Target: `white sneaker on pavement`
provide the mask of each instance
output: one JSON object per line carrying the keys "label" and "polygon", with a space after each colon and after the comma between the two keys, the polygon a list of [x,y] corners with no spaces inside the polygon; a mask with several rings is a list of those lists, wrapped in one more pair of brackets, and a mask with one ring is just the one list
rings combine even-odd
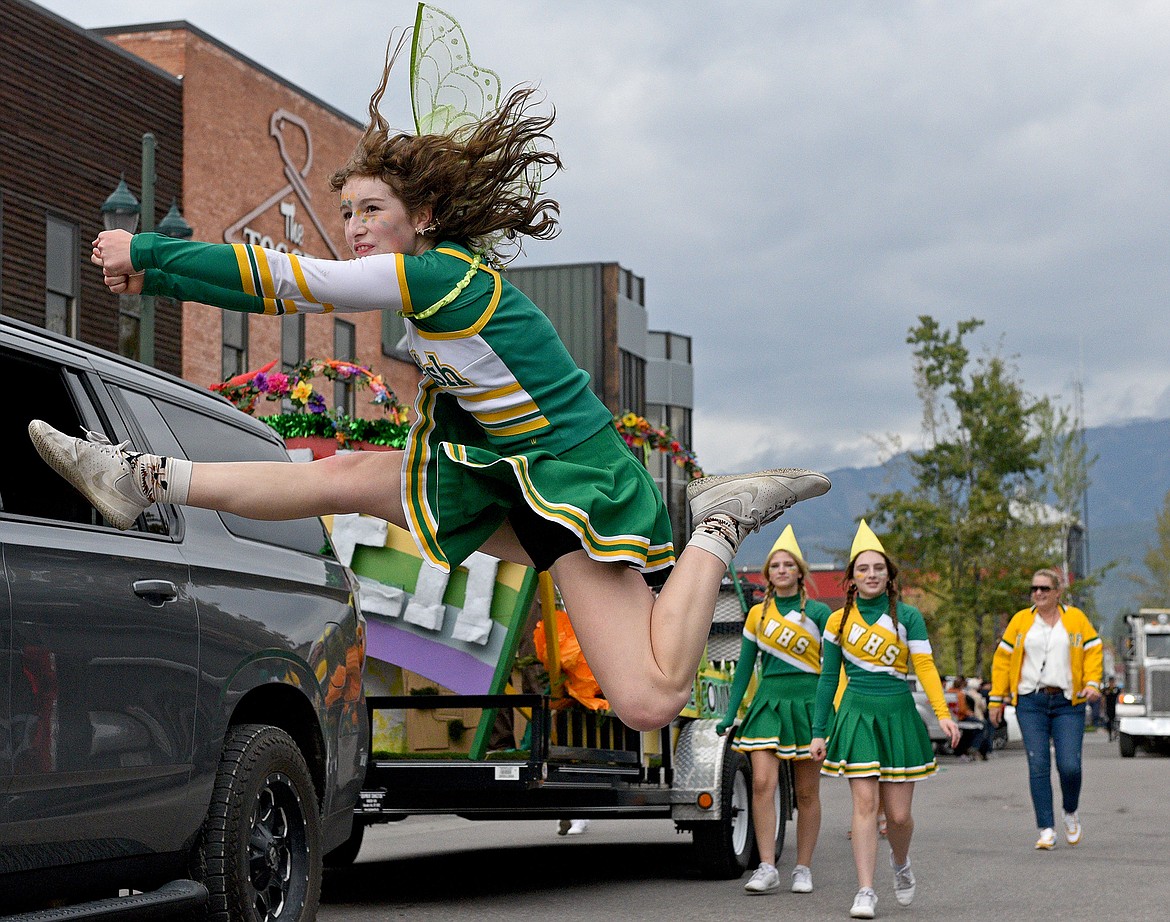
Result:
{"label": "white sneaker on pavement", "polygon": [[1076,812],[1071,813],[1063,812],[1063,820],[1067,843],[1074,846],[1080,842],[1082,835],[1082,829]]}
{"label": "white sneaker on pavement", "polygon": [[866,887],[859,890],[856,895],[850,913],[850,918],[869,919],[875,918],[875,911],[878,898],[874,889]]}
{"label": "white sneaker on pavement", "polygon": [[915,877],[910,867],[910,861],[908,857],[905,865],[899,868],[895,863],[891,852],[890,863],[894,871],[894,883],[895,897],[899,905],[907,906],[912,903],[916,890],[916,882]]}
{"label": "white sneaker on pavement", "polygon": [[744,886],[746,892],[756,894],[770,893],[778,890],[780,886],[780,878],[777,869],[772,865],[761,862],[749,880]]}
{"label": "white sneaker on pavement", "polygon": [[141,513],[152,504],[141,485],[137,461],[142,455],[129,449],[127,441],[114,446],[104,435],[87,431],[85,440],[65,435],[43,421],[33,419],[27,429],[37,451],[50,467],[76,488],[115,527],[122,530],[129,529]]}
{"label": "white sneaker on pavement", "polygon": [[1050,850],[1054,847],[1056,840],[1055,830],[1052,828],[1041,829],[1040,836],[1034,847],[1039,850]]}
{"label": "white sneaker on pavement", "polygon": [[809,867],[802,865],[797,865],[792,872],[792,881],[791,892],[798,893],[810,893],[813,889],[811,870]]}

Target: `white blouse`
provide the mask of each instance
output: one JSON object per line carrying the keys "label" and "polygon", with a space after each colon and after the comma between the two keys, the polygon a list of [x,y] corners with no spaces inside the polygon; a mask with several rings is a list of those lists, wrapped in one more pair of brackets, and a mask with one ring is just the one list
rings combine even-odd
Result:
{"label": "white blouse", "polygon": [[1031,693],[1043,686],[1054,686],[1062,688],[1069,701],[1073,698],[1069,635],[1060,618],[1051,628],[1038,613],[1024,640],[1024,655],[1018,693],[1022,695]]}

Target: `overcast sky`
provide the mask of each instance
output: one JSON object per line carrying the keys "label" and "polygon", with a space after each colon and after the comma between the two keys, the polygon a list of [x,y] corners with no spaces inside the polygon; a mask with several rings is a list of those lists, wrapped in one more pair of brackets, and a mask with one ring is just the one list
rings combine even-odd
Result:
{"label": "overcast sky", "polygon": [[[970,316],[987,322],[971,344],[1015,355],[1025,387],[1035,394],[1070,395],[1079,377],[1088,425],[1170,415],[1170,335],[1167,331],[1170,155],[1170,3],[1093,0],[709,2],[590,0],[444,0],[438,4],[462,22],[475,61],[498,72],[504,85],[538,82],[558,111],[554,135],[567,168],[545,187],[561,203],[563,231],[557,241],[529,244],[524,264],[615,260],[645,279],[650,327],[693,335],[696,389],[695,449],[709,473],[772,466],[838,467],[878,463],[882,454],[873,437],[898,433],[913,448],[921,419],[904,335],[919,314],[930,313],[949,327]],[[413,23],[415,4],[404,0],[284,0],[278,5],[202,0],[120,0],[111,4],[50,0],[41,5],[86,28],[183,19],[355,118],[363,118],[390,30]],[[411,125],[404,66],[385,112],[399,126]]]}

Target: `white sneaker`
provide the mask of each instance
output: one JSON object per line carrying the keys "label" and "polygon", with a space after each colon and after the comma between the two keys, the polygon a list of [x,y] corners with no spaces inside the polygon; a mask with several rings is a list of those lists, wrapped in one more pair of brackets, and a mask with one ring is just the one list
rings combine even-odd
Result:
{"label": "white sneaker", "polygon": [[749,880],[744,886],[746,892],[760,894],[774,892],[780,888],[780,877],[776,868],[772,865],[761,862]]}
{"label": "white sneaker", "polygon": [[1054,847],[1056,840],[1055,832],[1053,828],[1046,828],[1041,830],[1040,836],[1036,843],[1035,848],[1041,850],[1049,850]]}
{"label": "white sneaker", "polygon": [[782,512],[799,501],[824,494],[830,489],[831,483],[825,475],[804,469],[777,469],[748,474],[704,477],[690,482],[687,487],[687,496],[693,520],[697,524],[716,513],[725,514],[739,524],[742,537],[781,516]]}
{"label": "white sneaker", "polygon": [[586,831],[591,822],[589,819],[576,819],[571,821],[568,829],[565,834],[571,836],[581,835]]}
{"label": "white sneaker", "polygon": [[1071,813],[1063,812],[1063,820],[1067,843],[1070,845],[1077,845],[1081,839],[1082,831],[1078,816],[1076,812]]}
{"label": "white sneaker", "polygon": [[871,888],[861,888],[856,895],[850,913],[850,918],[871,919],[875,918],[875,911],[878,898],[876,892]]}
{"label": "white sneaker", "polygon": [[890,865],[894,870],[894,883],[895,897],[899,905],[907,906],[912,903],[916,890],[916,882],[915,877],[910,867],[910,861],[908,857],[906,863],[901,869],[895,865],[892,852],[890,858]]}
{"label": "white sneaker", "polygon": [[813,888],[811,869],[803,865],[797,865],[792,872],[792,881],[791,892],[798,893],[807,893],[812,892]]}
{"label": "white sneaker", "polygon": [[114,446],[104,435],[86,431],[86,440],[67,436],[41,420],[33,420],[28,427],[30,438],[41,457],[60,475],[81,492],[112,526],[122,530],[129,529],[141,513],[152,504],[140,483],[137,461],[142,454],[129,450],[127,441]]}

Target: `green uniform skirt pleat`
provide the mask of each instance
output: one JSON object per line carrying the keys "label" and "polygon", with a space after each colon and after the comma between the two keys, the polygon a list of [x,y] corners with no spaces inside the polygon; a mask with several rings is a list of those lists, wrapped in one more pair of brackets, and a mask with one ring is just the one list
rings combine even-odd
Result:
{"label": "green uniform skirt pleat", "polygon": [[847,687],[840,703],[827,745],[827,754],[821,771],[824,775],[851,777],[876,777],[885,782],[918,781],[937,772],[933,747],[909,690],[889,696],[857,694]]}
{"label": "green uniform skirt pleat", "polygon": [[760,682],[751,704],[733,742],[733,748],[741,752],[774,751],[778,758],[785,760],[806,760],[810,758],[809,747],[812,737],[812,722],[818,676],[809,674],[764,677]]}

